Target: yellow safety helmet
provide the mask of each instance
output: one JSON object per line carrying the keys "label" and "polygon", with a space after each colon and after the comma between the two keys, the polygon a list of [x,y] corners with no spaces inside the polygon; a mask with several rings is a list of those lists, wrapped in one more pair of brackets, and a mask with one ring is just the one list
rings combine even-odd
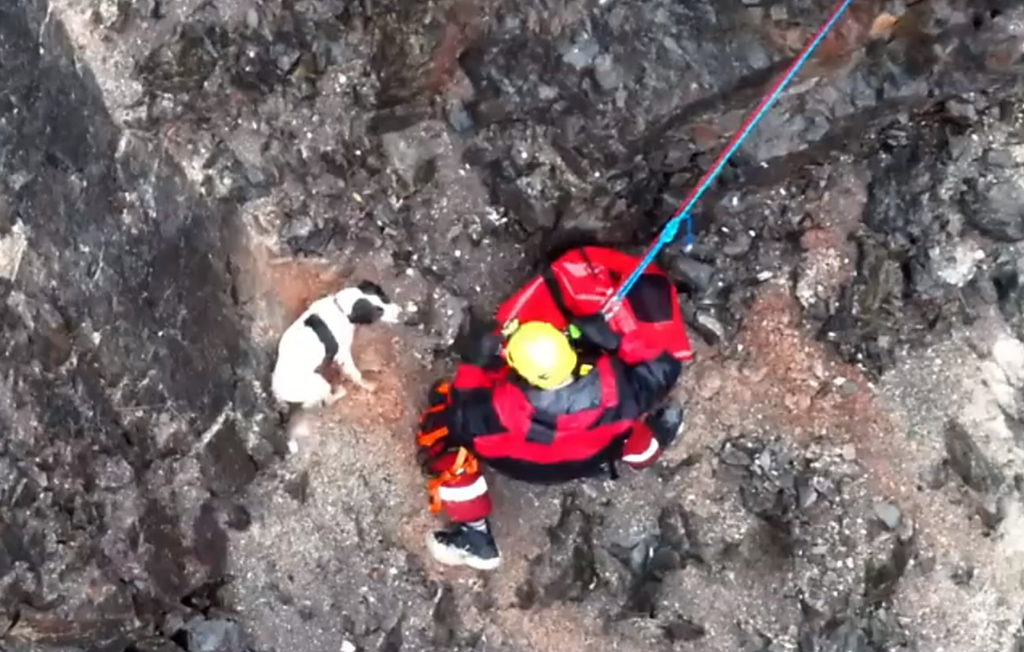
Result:
{"label": "yellow safety helmet", "polygon": [[532,385],[545,390],[555,389],[571,378],[577,366],[577,354],[565,335],[551,324],[537,321],[517,325],[508,337],[505,352],[506,361],[519,375]]}

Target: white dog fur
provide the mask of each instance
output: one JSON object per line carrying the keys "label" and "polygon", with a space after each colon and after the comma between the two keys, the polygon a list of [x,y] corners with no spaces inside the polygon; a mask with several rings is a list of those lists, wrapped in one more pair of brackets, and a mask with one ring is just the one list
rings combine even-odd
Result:
{"label": "white dog fur", "polygon": [[272,379],[272,392],[279,401],[301,405],[305,410],[332,403],[345,395],[345,390],[340,386],[333,391],[330,383],[316,371],[327,359],[328,349],[321,337],[306,321],[311,317],[318,318],[337,343],[337,352],[332,358],[347,378],[360,387],[372,391],[373,384],[365,380],[354,362],[351,349],[356,325],[376,322],[397,323],[401,311],[376,284],[365,281],[354,287],[347,287],[336,293],[317,300],[284,332],[278,345],[277,358]]}

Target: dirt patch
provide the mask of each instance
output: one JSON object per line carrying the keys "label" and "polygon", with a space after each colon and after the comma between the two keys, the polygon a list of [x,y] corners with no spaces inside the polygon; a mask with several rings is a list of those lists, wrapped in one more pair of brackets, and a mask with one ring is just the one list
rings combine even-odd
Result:
{"label": "dirt patch", "polygon": [[696,430],[709,433],[740,432],[747,430],[784,432],[799,446],[818,445],[842,450],[844,455],[863,464],[875,479],[879,492],[906,500],[913,499],[907,482],[894,466],[893,448],[897,441],[898,427],[877,403],[873,388],[856,367],[836,361],[807,331],[795,300],[784,286],[769,285],[764,287],[751,307],[736,340],[739,360],[704,359],[694,368],[693,381],[686,381],[686,390],[694,399],[700,415],[707,415],[711,421]]}

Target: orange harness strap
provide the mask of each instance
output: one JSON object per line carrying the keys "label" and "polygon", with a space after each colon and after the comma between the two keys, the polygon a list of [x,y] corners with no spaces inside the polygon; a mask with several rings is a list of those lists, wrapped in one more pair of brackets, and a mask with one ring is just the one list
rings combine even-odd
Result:
{"label": "orange harness strap", "polygon": [[[455,460],[452,466],[435,477],[429,479],[426,483],[429,497],[429,508],[431,513],[439,513],[442,508],[442,502],[440,498],[440,488],[466,474],[475,474],[479,472],[479,464],[475,457],[465,448],[459,447]],[[433,389],[445,399],[429,407],[422,414],[419,421],[421,428],[430,415],[442,412],[448,408],[450,400],[450,384],[446,382],[440,382]],[[448,436],[449,432],[447,426],[442,426],[433,430],[425,432],[421,430],[417,436],[416,441],[417,445],[422,448],[429,448],[442,439]]]}
{"label": "orange harness strap", "polygon": [[421,415],[419,422],[421,429],[416,439],[417,445],[423,448],[428,448],[448,434],[448,429],[443,426],[428,432],[423,432],[422,427],[426,422],[429,415],[441,413],[447,409],[450,403],[450,386],[448,382],[440,382],[435,386],[434,390],[439,394],[445,398],[441,401],[428,407]]}
{"label": "orange harness strap", "polygon": [[428,448],[448,435],[448,428],[443,426],[428,432],[421,432],[417,435],[416,442],[419,447],[424,448]]}
{"label": "orange harness strap", "polygon": [[444,398],[437,403],[429,406],[421,415],[419,423],[422,426],[430,414],[434,414],[442,412],[447,408],[450,403],[450,385],[446,382],[440,382],[433,389]]}
{"label": "orange harness strap", "polygon": [[440,487],[455,480],[460,476],[468,474],[477,474],[479,470],[479,464],[476,458],[465,448],[460,447],[455,460],[451,468],[446,470],[436,477],[427,480],[427,487],[429,498],[429,511],[435,514],[440,512],[442,508],[442,502],[440,498]]}

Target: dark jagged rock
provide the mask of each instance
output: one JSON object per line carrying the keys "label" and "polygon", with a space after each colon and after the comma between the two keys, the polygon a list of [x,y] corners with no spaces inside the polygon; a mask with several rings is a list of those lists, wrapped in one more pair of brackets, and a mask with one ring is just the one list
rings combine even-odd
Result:
{"label": "dark jagged rock", "polygon": [[442,588],[433,612],[434,632],[432,642],[436,649],[445,649],[455,647],[461,627],[461,620],[452,587],[446,583]]}
{"label": "dark jagged rock", "polygon": [[242,632],[237,622],[224,619],[196,619],[188,623],[185,627],[187,634],[187,652],[243,652],[245,646]]}
{"label": "dark jagged rock", "polygon": [[744,652],[770,652],[773,642],[772,638],[755,627],[746,626],[741,622],[737,622],[735,626],[735,636],[738,645],[738,649]]}
{"label": "dark jagged rock", "polygon": [[688,642],[698,640],[704,637],[706,633],[705,628],[681,615],[676,615],[664,628],[664,632],[666,637],[670,643],[674,643],[678,641]]}
{"label": "dark jagged rock", "polygon": [[248,509],[243,505],[235,503],[228,508],[226,522],[227,526],[238,531],[245,531],[252,525],[252,516]]}
{"label": "dark jagged rock", "polygon": [[[626,615],[657,618],[662,584],[674,571],[680,570],[693,561],[702,561],[696,530],[689,516],[680,505],[670,505],[663,508],[658,518],[658,531],[630,550],[613,549],[612,553],[628,568],[632,575],[632,580],[622,612]],[[671,628],[671,622],[664,627]]]}
{"label": "dark jagged rock", "polygon": [[667,272],[673,280],[695,294],[703,294],[705,290],[710,288],[714,270],[712,266],[684,255],[666,256],[668,262],[665,266]]}
{"label": "dark jagged rock", "polygon": [[521,609],[549,605],[557,601],[580,602],[596,588],[601,581],[595,562],[594,541],[594,517],[582,509],[573,493],[567,493],[563,498],[561,514],[558,521],[548,532],[551,547],[531,562],[528,580],[517,592]]}
{"label": "dark jagged rock", "polygon": [[241,491],[255,479],[257,471],[256,464],[249,454],[233,420],[214,432],[204,447],[203,473],[206,485],[214,493],[220,495],[233,495]]}
{"label": "dark jagged rock", "polygon": [[307,503],[310,492],[310,485],[309,472],[303,471],[296,476],[286,480],[284,487],[287,494],[298,503],[303,505]]}
{"label": "dark jagged rock", "polygon": [[964,427],[955,421],[949,421],[946,426],[944,434],[945,438],[945,447],[950,467],[960,478],[967,487],[982,493],[989,493],[998,490],[1003,483],[1003,477],[987,458]]}
{"label": "dark jagged rock", "polygon": [[904,574],[911,557],[912,547],[910,543],[897,539],[883,561],[869,561],[865,573],[866,599],[868,604],[873,604],[890,601],[895,592],[897,584]]}
{"label": "dark jagged rock", "polygon": [[404,644],[404,639],[403,628],[405,620],[404,614],[401,614],[394,624],[387,632],[382,640],[379,648],[379,652],[401,652]]}
{"label": "dark jagged rock", "polygon": [[802,634],[800,649],[816,652],[875,652],[879,650],[905,649],[907,638],[896,616],[891,610],[883,608],[844,617],[819,634],[806,629]]}
{"label": "dark jagged rock", "polygon": [[1013,242],[1024,240],[1024,212],[1020,209],[1024,201],[1024,189],[1019,180],[1019,173],[1015,169],[1005,170],[993,167],[979,178],[970,180],[960,199],[963,210],[970,224],[984,235],[1000,241]]}
{"label": "dark jagged rock", "polygon": [[993,266],[986,287],[993,303],[997,304],[1001,313],[1018,338],[1024,338],[1024,286],[1021,282],[1021,276],[1024,271],[1024,264],[1017,255],[1011,252],[1007,252],[999,257]]}
{"label": "dark jagged rock", "polygon": [[801,502],[797,482],[805,472],[787,451],[752,437],[737,437],[726,440],[719,454],[730,470],[729,474],[738,480],[741,501],[745,509],[754,514],[781,533],[788,533],[793,520],[801,510]]}

